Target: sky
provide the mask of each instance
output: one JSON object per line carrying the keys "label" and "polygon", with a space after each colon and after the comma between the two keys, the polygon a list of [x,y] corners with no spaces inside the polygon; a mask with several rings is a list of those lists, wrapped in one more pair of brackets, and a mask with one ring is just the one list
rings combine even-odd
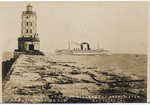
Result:
{"label": "sky", "polygon": [[[37,33],[39,34],[40,42],[40,50],[44,52],[53,52],[57,49],[68,49],[68,41],[73,42],[79,43],[84,42],[89,42],[91,49],[97,49],[97,45],[99,42],[99,48],[109,49],[113,53],[141,54],[147,54],[148,46],[148,2],[136,1],[132,2],[114,1],[72,1],[51,1],[43,2],[37,1],[39,2],[29,2],[33,7],[33,11],[37,12]],[[28,2],[0,2],[0,34],[1,38],[0,39],[2,47],[1,47],[3,51],[14,51],[18,46],[17,38],[21,36],[21,17],[22,11],[26,11],[26,5],[28,5]],[[71,48],[79,47],[77,46],[71,43]]]}

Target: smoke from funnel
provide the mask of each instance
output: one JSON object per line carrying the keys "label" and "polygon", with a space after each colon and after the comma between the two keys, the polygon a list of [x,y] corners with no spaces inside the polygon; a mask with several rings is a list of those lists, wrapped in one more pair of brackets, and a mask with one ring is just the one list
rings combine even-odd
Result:
{"label": "smoke from funnel", "polygon": [[71,43],[75,44],[79,46],[80,46],[80,44],[76,42],[71,41]]}

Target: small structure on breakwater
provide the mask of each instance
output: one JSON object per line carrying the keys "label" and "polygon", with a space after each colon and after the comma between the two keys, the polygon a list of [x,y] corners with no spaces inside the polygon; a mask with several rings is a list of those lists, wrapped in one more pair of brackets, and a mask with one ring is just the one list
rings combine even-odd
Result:
{"label": "small structure on breakwater", "polygon": [[15,58],[19,56],[17,55],[24,54],[30,54],[30,52],[33,56],[33,54],[38,55],[43,55],[43,53],[39,51],[40,49],[40,41],[38,37],[37,30],[37,17],[36,12],[32,11],[32,5],[31,7],[30,2],[26,7],[26,11],[23,11],[22,14],[22,24],[21,33],[21,37],[18,38],[18,48],[19,49],[15,50],[14,56]]}

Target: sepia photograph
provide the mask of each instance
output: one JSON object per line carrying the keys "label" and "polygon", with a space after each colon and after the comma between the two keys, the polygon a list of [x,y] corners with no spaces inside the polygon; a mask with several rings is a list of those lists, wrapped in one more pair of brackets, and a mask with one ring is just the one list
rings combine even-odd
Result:
{"label": "sepia photograph", "polygon": [[148,63],[148,7],[149,1],[25,1],[21,2],[17,1],[12,2],[10,1],[0,1],[0,31],[2,47],[1,76],[2,80],[1,84],[2,90],[1,94],[2,99],[2,103],[147,103],[148,91],[147,93]]}

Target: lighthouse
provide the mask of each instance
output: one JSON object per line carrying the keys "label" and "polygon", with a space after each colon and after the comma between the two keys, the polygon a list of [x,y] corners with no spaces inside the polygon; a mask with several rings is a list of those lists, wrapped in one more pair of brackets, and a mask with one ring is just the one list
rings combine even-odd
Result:
{"label": "lighthouse", "polygon": [[25,52],[23,51],[34,50],[39,50],[40,48],[40,41],[38,37],[37,30],[37,17],[36,12],[32,11],[32,7],[33,8],[30,4],[30,2],[26,7],[26,11],[24,11],[22,12],[22,16],[21,31],[21,37],[18,38],[18,51]]}
{"label": "lighthouse", "polygon": [[37,30],[37,17],[36,12],[32,11],[33,7],[30,4],[30,2],[26,7],[26,11],[24,11],[22,12],[21,21],[21,35],[22,36],[18,37],[18,48],[19,49],[15,50],[14,55],[15,58],[19,56],[17,55],[23,54],[30,51],[31,52],[41,52],[39,51],[40,49],[40,41],[38,37]]}

